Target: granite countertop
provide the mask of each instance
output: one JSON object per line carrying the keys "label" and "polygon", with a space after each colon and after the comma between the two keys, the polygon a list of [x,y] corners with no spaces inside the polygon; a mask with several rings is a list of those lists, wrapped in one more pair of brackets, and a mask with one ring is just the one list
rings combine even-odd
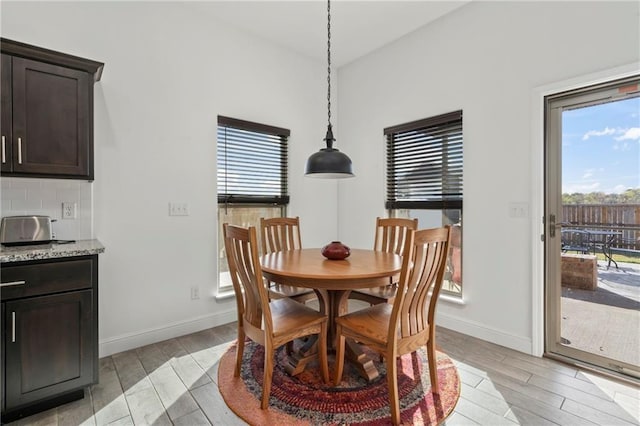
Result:
{"label": "granite countertop", "polygon": [[0,246],[0,263],[5,263],[35,260],[61,258],[65,257],[91,255],[105,252],[104,246],[95,238],[90,240],[79,240],[73,243],[53,243],[38,245],[15,246],[11,247]]}

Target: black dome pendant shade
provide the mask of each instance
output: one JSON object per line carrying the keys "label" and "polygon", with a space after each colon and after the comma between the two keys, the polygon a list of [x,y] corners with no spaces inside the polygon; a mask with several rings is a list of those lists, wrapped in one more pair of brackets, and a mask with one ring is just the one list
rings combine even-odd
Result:
{"label": "black dome pendant shade", "polygon": [[326,147],[313,154],[308,158],[305,169],[305,176],[318,178],[333,179],[354,177],[352,169],[352,161],[348,156],[333,147],[334,138],[331,125],[330,92],[331,87],[330,80],[331,61],[330,38],[330,0],[327,0],[327,32],[328,36],[327,47],[327,59],[328,65],[327,69],[328,75],[327,79],[328,85],[327,93],[328,127],[325,139]]}
{"label": "black dome pendant shade", "polygon": [[348,156],[333,147],[333,143],[334,139],[331,125],[329,123],[325,139],[327,147],[322,149],[318,152],[311,155],[307,161],[305,171],[305,176],[321,178],[343,178],[354,177],[352,169],[352,161]]}

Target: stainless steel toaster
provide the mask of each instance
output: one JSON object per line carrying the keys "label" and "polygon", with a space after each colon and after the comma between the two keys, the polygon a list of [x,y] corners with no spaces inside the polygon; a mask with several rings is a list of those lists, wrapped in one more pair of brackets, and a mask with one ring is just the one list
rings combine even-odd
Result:
{"label": "stainless steel toaster", "polygon": [[40,216],[34,215],[32,216],[11,216],[3,217],[0,223],[0,243],[4,245],[15,245],[38,244],[42,244],[51,242],[53,237],[51,223],[53,222],[49,216]]}

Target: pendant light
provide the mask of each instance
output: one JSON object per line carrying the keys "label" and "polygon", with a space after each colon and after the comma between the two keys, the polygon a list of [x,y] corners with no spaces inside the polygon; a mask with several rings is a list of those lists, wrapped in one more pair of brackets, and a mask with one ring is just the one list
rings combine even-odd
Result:
{"label": "pendant light", "polygon": [[352,169],[352,161],[348,156],[337,149],[333,148],[333,143],[335,139],[333,135],[331,121],[331,104],[330,100],[331,86],[330,74],[331,72],[331,48],[330,41],[331,35],[330,28],[330,0],[327,0],[327,64],[328,62],[327,70],[328,74],[327,81],[328,85],[327,94],[328,126],[326,135],[324,139],[326,142],[326,148],[322,148],[319,152],[313,154],[308,158],[305,169],[305,176],[321,178],[345,178],[354,177]]}

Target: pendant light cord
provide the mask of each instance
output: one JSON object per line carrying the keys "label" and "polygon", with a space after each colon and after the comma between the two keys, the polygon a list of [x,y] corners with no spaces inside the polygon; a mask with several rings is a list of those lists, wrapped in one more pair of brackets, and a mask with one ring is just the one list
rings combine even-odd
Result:
{"label": "pendant light cord", "polygon": [[328,62],[327,71],[328,75],[327,79],[328,87],[327,91],[327,95],[328,121],[328,125],[331,126],[331,103],[330,99],[331,93],[331,45],[330,41],[331,37],[331,25],[330,4],[330,0],[328,0],[327,3],[327,64]]}

